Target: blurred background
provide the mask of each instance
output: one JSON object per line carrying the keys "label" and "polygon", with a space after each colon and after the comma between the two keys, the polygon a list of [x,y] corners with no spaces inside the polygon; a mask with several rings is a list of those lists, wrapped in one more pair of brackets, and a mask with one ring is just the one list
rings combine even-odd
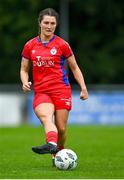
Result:
{"label": "blurred background", "polygon": [[0,3],[0,58],[1,56],[0,65],[0,127],[9,126],[17,126],[24,123],[29,124],[39,124],[39,121],[33,113],[32,104],[33,91],[27,95],[23,94],[21,87],[20,75],[19,74],[21,59],[21,53],[25,42],[32,38],[38,34],[38,15],[41,10],[49,7],[53,8],[60,13],[60,22],[56,32],[56,34],[68,41],[75,55],[79,66],[83,73],[89,92],[89,99],[82,102],[79,98],[79,89],[70,70],[68,70],[70,82],[72,84],[73,92],[73,109],[70,114],[69,121],[70,124],[110,124],[115,125],[120,124],[124,124],[124,66],[124,0],[88,0],[84,1],[80,0],[22,0],[21,1],[15,0],[1,0]]}

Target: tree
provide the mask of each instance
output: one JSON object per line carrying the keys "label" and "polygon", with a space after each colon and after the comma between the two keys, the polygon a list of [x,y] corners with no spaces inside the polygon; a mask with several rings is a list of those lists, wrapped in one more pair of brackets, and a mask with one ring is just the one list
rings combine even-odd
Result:
{"label": "tree", "polygon": [[[123,18],[124,0],[89,0],[85,1],[79,0],[69,0],[69,17],[70,27],[69,31],[70,35],[69,42],[76,56],[76,58],[81,69],[84,73],[86,82],[90,84],[97,83],[104,84],[102,83],[111,84],[119,84],[123,83],[124,49],[124,33]],[[38,24],[37,20],[39,11],[45,8],[50,7],[54,8],[59,12],[60,9],[58,0],[36,0],[38,1],[30,0],[1,0],[0,3],[0,41],[1,39],[0,47],[1,51],[0,74],[0,83],[20,83],[19,71],[20,67],[21,53],[23,46],[27,40],[37,35],[38,29]],[[70,79],[74,84],[75,82],[72,75],[70,71]],[[59,35],[58,29],[57,34]]]}

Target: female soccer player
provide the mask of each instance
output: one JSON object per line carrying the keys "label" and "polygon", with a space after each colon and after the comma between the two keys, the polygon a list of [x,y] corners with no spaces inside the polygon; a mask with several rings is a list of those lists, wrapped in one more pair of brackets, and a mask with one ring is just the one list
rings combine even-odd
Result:
{"label": "female soccer player", "polygon": [[[46,144],[41,146],[35,146],[31,148],[35,153],[44,154],[48,153],[53,154],[64,148],[65,143],[66,139],[66,129],[69,112],[71,109],[72,105],[71,88],[68,79],[66,71],[64,65],[64,61],[66,60],[76,80],[79,85],[81,90],[80,95],[80,99],[84,100],[88,98],[88,94],[86,86],[84,80],[83,76],[77,64],[73,53],[68,43],[64,40],[58,36],[54,34],[56,27],[58,23],[58,14],[53,8],[48,8],[40,12],[38,20],[39,28],[39,35],[28,41],[25,45],[22,52],[22,58],[20,71],[20,75],[22,83],[22,88],[25,93],[31,91],[31,83],[29,79],[29,72],[30,64],[32,64],[33,80],[34,97],[33,104],[34,111],[37,116],[43,125],[45,129],[46,140]],[[52,120],[54,115],[54,121]]]}

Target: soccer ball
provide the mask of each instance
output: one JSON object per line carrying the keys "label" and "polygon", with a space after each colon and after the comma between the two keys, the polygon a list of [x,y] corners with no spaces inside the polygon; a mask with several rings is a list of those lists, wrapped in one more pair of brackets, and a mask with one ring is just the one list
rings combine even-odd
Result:
{"label": "soccer ball", "polygon": [[55,159],[55,165],[58,169],[63,170],[73,169],[76,168],[77,164],[77,156],[75,152],[70,149],[63,149],[61,150],[56,154]]}

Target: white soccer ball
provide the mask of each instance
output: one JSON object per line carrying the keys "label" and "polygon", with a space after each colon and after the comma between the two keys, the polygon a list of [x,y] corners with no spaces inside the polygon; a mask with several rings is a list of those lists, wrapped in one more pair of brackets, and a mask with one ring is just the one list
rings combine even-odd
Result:
{"label": "white soccer ball", "polygon": [[76,168],[77,164],[77,156],[75,152],[70,149],[63,149],[61,150],[56,154],[55,159],[55,164],[58,169],[63,170],[73,169]]}

